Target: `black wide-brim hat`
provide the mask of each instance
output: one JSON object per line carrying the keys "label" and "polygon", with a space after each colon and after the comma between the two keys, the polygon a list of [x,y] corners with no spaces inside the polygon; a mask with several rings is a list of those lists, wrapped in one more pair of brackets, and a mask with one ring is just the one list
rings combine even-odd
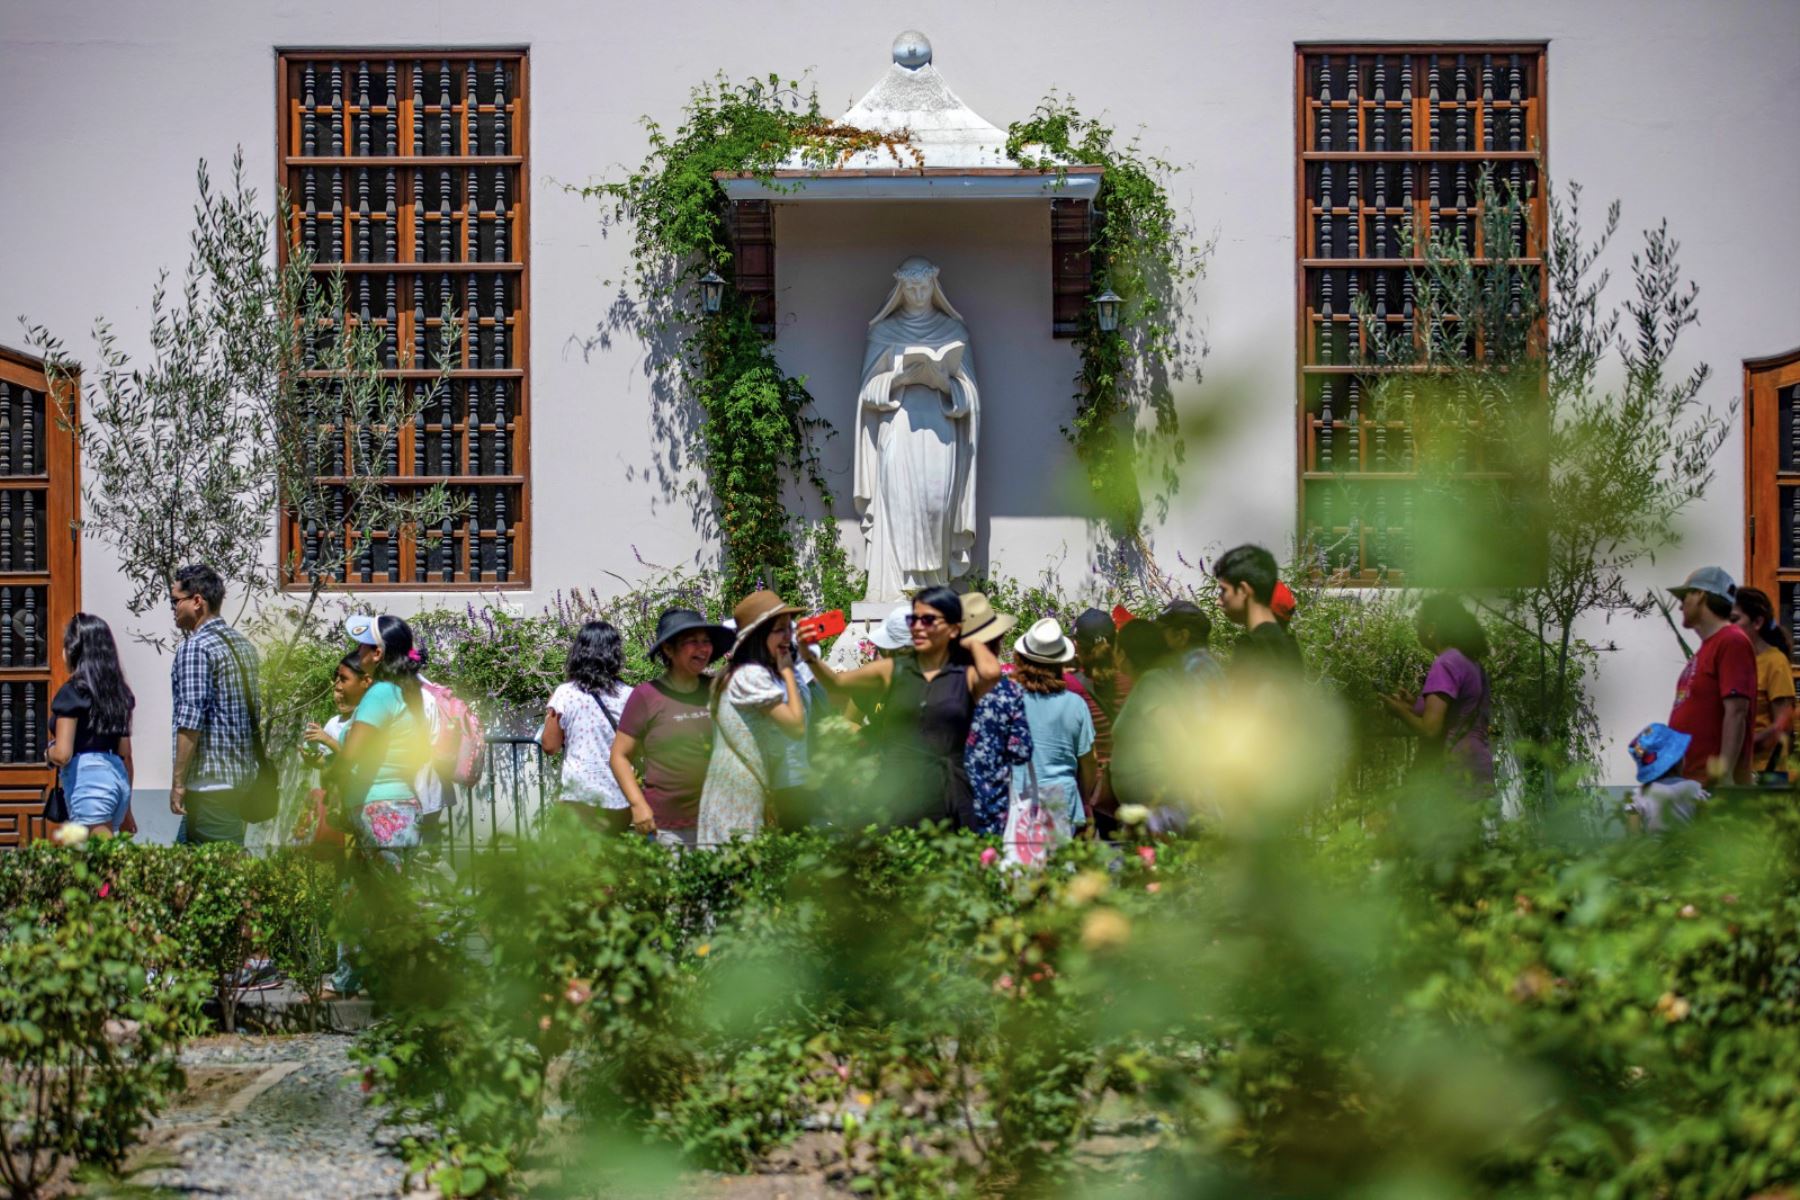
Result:
{"label": "black wide-brim hat", "polygon": [[712,639],[712,650],[711,659],[716,659],[726,654],[731,649],[734,639],[733,633],[724,626],[708,622],[702,614],[691,609],[675,608],[664,611],[659,617],[654,641],[650,649],[653,654],[672,639],[682,634],[696,629],[706,631]]}

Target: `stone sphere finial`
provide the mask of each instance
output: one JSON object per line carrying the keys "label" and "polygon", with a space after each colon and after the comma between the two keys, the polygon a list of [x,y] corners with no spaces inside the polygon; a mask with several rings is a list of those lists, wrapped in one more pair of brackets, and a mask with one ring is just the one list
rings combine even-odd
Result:
{"label": "stone sphere finial", "polygon": [[924,34],[916,30],[909,30],[900,34],[894,41],[892,47],[892,58],[894,63],[911,70],[916,70],[932,62],[932,49],[929,41]]}

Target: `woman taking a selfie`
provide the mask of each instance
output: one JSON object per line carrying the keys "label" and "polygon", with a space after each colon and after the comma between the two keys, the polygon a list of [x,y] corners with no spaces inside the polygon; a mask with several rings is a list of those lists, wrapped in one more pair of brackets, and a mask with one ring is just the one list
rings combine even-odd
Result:
{"label": "woman taking a selfie", "polygon": [[880,660],[845,672],[832,669],[808,644],[805,658],[827,690],[839,698],[857,701],[862,711],[880,710],[871,732],[881,757],[880,779],[888,817],[899,824],[949,820],[960,828],[975,828],[977,819],[963,759],[976,702],[1001,679],[1001,666],[988,642],[961,645],[963,610],[960,597],[947,587],[933,586],[916,594],[906,620],[911,632],[912,655]]}

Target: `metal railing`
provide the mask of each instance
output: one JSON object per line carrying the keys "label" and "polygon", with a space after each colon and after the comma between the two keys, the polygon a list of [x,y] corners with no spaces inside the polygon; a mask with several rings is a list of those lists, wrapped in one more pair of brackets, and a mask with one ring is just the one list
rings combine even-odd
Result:
{"label": "metal railing", "polygon": [[533,736],[489,735],[485,737],[487,760],[481,778],[472,785],[456,787],[445,808],[445,848],[452,857],[472,856],[502,848],[510,842],[530,836],[538,828],[560,791],[560,778],[555,770],[547,768],[547,756]]}

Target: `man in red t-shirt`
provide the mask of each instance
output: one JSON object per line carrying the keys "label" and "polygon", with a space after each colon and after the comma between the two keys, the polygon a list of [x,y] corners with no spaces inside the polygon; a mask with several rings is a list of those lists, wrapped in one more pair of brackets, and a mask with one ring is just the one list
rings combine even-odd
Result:
{"label": "man in red t-shirt", "polygon": [[1670,589],[1679,601],[1684,627],[1694,630],[1703,639],[1699,650],[1687,663],[1679,679],[1669,725],[1692,738],[1681,767],[1682,776],[1707,784],[1750,783],[1752,724],[1749,713],[1757,692],[1755,657],[1749,638],[1729,621],[1736,585],[1722,568],[1708,567],[1695,570],[1683,585]]}

